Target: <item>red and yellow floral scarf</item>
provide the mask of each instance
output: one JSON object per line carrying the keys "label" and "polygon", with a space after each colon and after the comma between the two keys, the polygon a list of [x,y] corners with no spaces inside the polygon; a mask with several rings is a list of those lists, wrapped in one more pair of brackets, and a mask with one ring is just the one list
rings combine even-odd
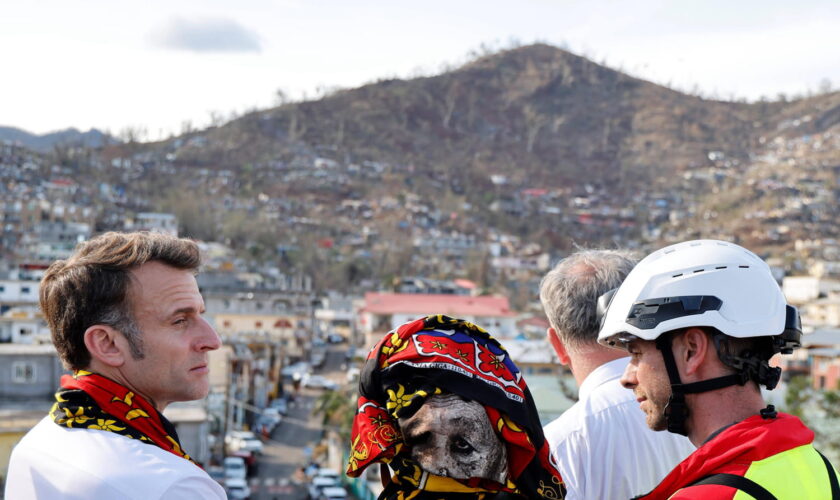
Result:
{"label": "red and yellow floral scarf", "polygon": [[71,375],[64,375],[61,379],[61,387],[55,395],[56,402],[49,413],[57,425],[73,428],[82,428],[112,432],[153,445],[195,463],[189,455],[182,450],[174,425],[170,422],[146,400],[123,386],[103,376],[90,372],[80,370]]}
{"label": "red and yellow floral scarf", "polygon": [[[441,492],[448,499],[510,497],[536,499],[562,499],[565,495],[565,488],[544,436],[535,405],[521,373],[502,346],[482,328],[469,322],[440,315],[434,315],[404,324],[386,335],[369,354],[361,374],[357,412],[353,423],[352,440],[347,475],[357,477],[372,463],[388,463],[394,475],[380,498],[411,499],[441,498]],[[423,470],[414,461],[400,431],[398,418],[414,411],[429,397],[442,392],[453,393],[482,404],[497,435],[507,447],[509,480],[504,485],[489,479],[475,478],[464,480],[438,476]]]}

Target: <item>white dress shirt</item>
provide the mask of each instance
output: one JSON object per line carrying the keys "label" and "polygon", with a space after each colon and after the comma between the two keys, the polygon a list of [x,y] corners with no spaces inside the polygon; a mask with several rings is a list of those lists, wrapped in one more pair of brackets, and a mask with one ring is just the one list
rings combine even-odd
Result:
{"label": "white dress shirt", "polygon": [[55,424],[50,417],[45,417],[23,437],[11,454],[4,498],[18,500],[42,499],[57,500],[123,499],[138,500],[159,500],[194,499],[226,500],[224,489],[195,464],[156,446],[110,432],[85,429],[72,429]]}
{"label": "white dress shirt", "polygon": [[584,380],[579,389],[579,401],[543,429],[553,454],[558,461],[561,474],[567,487],[569,500],[625,500],[649,492],[680,462],[696,449],[687,438],[666,431],[654,432],[647,427],[644,413],[639,406],[632,391],[622,387],[619,380],[630,359],[626,357],[605,363],[590,373]]}

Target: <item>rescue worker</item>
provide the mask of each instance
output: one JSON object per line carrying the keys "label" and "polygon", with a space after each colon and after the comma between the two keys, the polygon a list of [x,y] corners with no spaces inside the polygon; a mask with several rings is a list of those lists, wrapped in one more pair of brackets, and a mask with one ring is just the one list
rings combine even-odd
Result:
{"label": "rescue worker", "polygon": [[632,358],[620,381],[633,391],[651,429],[686,435],[697,448],[650,492],[639,499],[819,499],[840,498],[836,469],[812,446],[814,433],[796,417],[775,411],[772,405],[765,406],[758,384],[773,390],[779,380],[782,369],[770,366],[769,359],[776,353],[789,354],[800,345],[801,332],[797,310],[787,303],[767,264],[753,253],[737,245],[721,241],[703,240],[679,243],[652,253],[636,266],[619,288],[598,299],[602,321],[598,342],[627,350]]}

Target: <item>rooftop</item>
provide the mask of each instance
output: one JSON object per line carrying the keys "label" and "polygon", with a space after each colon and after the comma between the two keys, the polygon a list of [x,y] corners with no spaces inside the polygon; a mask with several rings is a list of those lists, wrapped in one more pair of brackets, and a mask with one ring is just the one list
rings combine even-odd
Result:
{"label": "rooftop", "polygon": [[9,343],[4,344],[0,344],[0,356],[5,355],[58,355],[53,344],[31,344]]}
{"label": "rooftop", "polygon": [[545,340],[504,340],[504,346],[510,357],[518,366],[522,366],[532,364],[560,364],[554,353]]}
{"label": "rooftop", "polygon": [[803,335],[801,339],[802,345],[806,347],[813,346],[840,346],[840,329],[836,328],[825,328],[816,330],[812,333]]}
{"label": "rooftop", "polygon": [[840,348],[818,348],[814,349],[810,349],[808,352],[809,356],[832,358],[836,358],[840,357]]}
{"label": "rooftop", "polygon": [[365,294],[365,302],[364,311],[376,314],[443,314],[455,317],[469,316],[500,317],[509,317],[515,315],[510,309],[508,298],[499,296],[481,296],[475,297],[444,294],[408,294],[371,292]]}

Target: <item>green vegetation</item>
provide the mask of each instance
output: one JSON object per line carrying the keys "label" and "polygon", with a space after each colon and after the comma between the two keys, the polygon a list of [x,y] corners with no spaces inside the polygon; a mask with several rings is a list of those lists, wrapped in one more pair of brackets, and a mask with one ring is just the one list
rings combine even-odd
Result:
{"label": "green vegetation", "polygon": [[352,390],[345,387],[335,391],[326,391],[316,400],[315,407],[315,412],[321,414],[323,419],[322,422],[323,427],[335,430],[341,437],[343,442],[350,442],[353,420],[356,413],[356,388],[352,386]]}
{"label": "green vegetation", "polygon": [[814,390],[808,377],[802,376],[796,376],[789,381],[785,398],[786,407],[785,411],[801,418],[805,424],[815,432],[814,446],[835,463],[840,459],[840,387],[835,390]]}

